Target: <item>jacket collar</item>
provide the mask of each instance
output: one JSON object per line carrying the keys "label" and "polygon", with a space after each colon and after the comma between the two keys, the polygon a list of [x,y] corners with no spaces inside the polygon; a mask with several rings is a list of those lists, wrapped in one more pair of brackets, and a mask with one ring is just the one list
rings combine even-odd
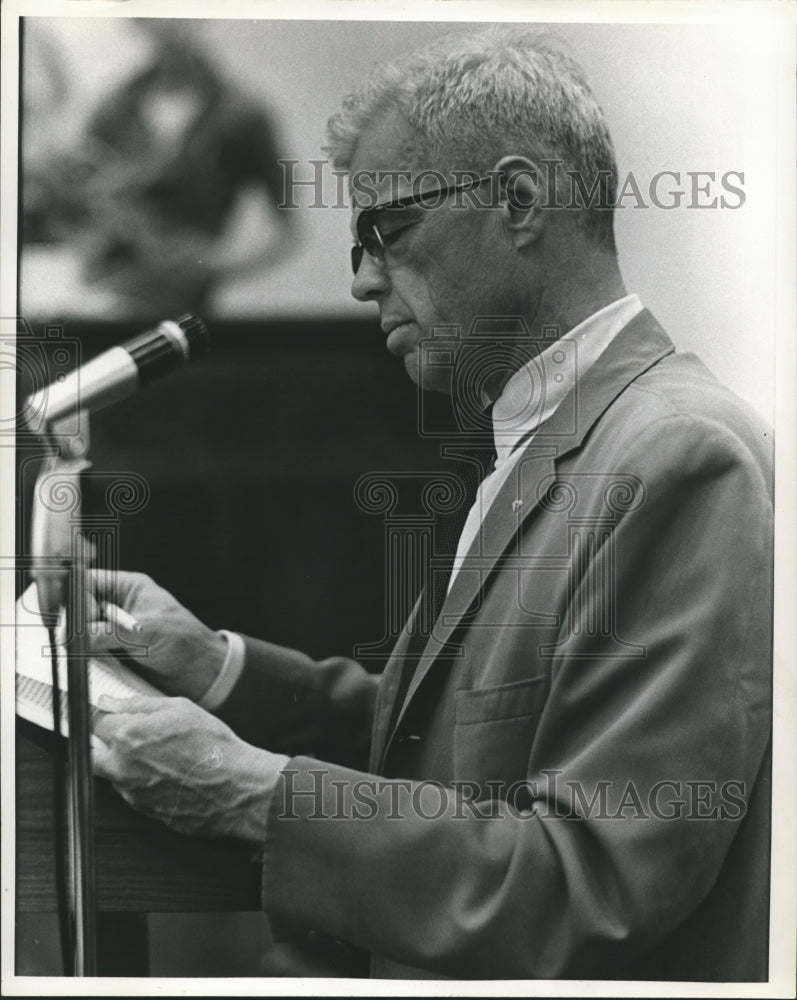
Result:
{"label": "jacket collar", "polygon": [[674,351],[674,346],[661,326],[647,309],[643,309],[620,332],[593,366],[581,378],[547,422],[533,438],[536,445],[546,444],[554,448],[558,458],[579,447],[595,423],[628,385],[664,357]]}

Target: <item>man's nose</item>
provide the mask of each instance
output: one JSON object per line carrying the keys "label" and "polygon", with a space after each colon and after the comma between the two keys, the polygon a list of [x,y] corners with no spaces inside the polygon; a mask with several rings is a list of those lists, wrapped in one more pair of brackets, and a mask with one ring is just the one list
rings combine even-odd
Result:
{"label": "man's nose", "polygon": [[351,293],[354,298],[363,302],[377,299],[379,295],[383,294],[388,290],[389,282],[385,269],[379,266],[367,252],[363,252],[360,265],[351,285]]}

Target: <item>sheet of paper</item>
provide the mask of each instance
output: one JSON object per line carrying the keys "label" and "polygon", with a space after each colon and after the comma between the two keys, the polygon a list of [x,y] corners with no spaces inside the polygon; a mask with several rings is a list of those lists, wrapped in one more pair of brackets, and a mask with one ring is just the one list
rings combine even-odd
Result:
{"label": "sheet of paper", "polygon": [[[16,602],[16,713],[24,719],[52,731],[54,727],[52,708],[53,700],[51,653],[48,632],[41,619],[35,585],[31,585]],[[101,694],[105,694],[118,698],[126,698],[135,695],[164,696],[162,692],[113,657],[101,658],[88,659],[90,705],[95,710]],[[66,696],[67,686],[66,658],[63,645],[57,645],[58,658],[58,676],[61,695],[61,730],[65,735],[68,731]],[[56,628],[57,637],[64,632],[60,625]]]}

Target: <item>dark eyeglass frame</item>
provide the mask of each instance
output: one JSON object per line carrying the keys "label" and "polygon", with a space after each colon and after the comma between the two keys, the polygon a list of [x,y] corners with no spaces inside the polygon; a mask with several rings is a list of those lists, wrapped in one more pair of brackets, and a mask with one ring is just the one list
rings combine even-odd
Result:
{"label": "dark eyeglass frame", "polygon": [[474,189],[483,183],[492,179],[493,175],[489,174],[480,177],[470,178],[465,181],[428,191],[414,193],[362,211],[357,218],[356,229],[358,240],[351,248],[351,265],[355,276],[358,272],[365,252],[379,268],[385,267],[385,248],[406,229],[420,221],[420,219],[410,222],[393,233],[385,234],[381,233],[377,225],[379,216],[389,211],[416,205],[423,206],[425,202],[435,199],[444,199],[454,192]]}

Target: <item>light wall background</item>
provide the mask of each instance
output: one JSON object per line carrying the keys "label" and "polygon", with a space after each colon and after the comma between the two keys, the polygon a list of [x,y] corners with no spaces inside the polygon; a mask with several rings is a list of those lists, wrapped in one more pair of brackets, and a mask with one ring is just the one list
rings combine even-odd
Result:
{"label": "light wall background", "polygon": [[[689,196],[674,210],[627,208],[618,212],[617,232],[626,284],[654,311],[680,349],[696,351],[720,378],[771,420],[774,355],[774,231],[777,209],[774,165],[777,154],[774,39],[763,22],[759,30],[750,20],[738,25],[547,25],[583,66],[606,115],[616,147],[621,178],[632,171],[646,197],[649,180],[661,170],[677,171],[688,193],[687,171],[744,172],[745,205],[736,210],[688,208]],[[185,26],[198,47],[237,84],[271,110],[283,156],[301,161],[297,170],[310,177],[310,160],[320,158],[326,120],[374,62],[406,51],[457,25],[429,22],[191,20]],[[346,208],[310,209],[310,191],[299,194],[292,249],[274,269],[229,283],[217,294],[217,313],[228,318],[368,317],[376,307],[359,305],[349,298],[348,221]],[[59,129],[76,129],[107,90],[142,65],[146,55],[132,23],[123,18],[26,19],[27,66],[33,47],[57,49],[70,81],[69,112],[59,115]],[[45,319],[72,315],[101,319],[103,302],[81,280],[73,255],[63,250],[40,252],[22,258],[21,308]]]}

